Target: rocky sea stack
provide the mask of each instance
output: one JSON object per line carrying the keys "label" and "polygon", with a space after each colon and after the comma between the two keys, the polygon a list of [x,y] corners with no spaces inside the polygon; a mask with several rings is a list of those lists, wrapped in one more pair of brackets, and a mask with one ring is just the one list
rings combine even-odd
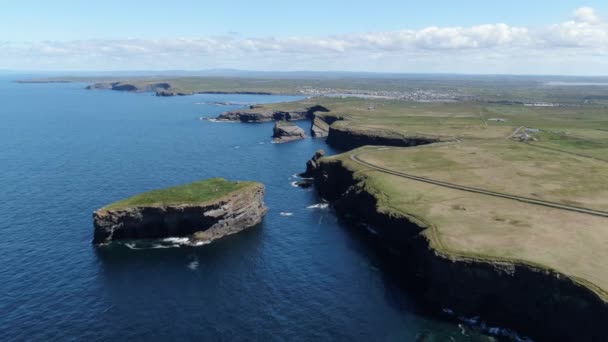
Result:
{"label": "rocky sea stack", "polygon": [[291,122],[287,121],[280,121],[275,123],[273,130],[273,142],[278,143],[283,143],[292,141],[297,140],[306,139],[306,134],[303,129]]}
{"label": "rocky sea stack", "polygon": [[254,182],[232,182],[219,178],[215,178],[175,187],[147,192],[109,205],[94,212],[94,236],[93,243],[97,244],[120,240],[157,239],[171,237],[188,237],[194,242],[205,242],[214,240],[227,235],[233,234],[260,223],[267,210],[263,200],[265,190],[263,184]]}

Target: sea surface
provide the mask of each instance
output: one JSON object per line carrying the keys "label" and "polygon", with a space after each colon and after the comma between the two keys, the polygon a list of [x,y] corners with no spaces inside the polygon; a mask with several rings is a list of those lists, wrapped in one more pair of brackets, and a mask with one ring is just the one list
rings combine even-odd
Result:
{"label": "sea surface", "polygon": [[[454,321],[444,320],[415,303],[396,276],[364,238],[339,222],[313,190],[293,187],[294,175],[304,170],[305,162],[320,148],[335,154],[323,141],[310,139],[286,144],[271,144],[272,124],[215,123],[198,119],[250,104],[295,100],[286,96],[202,95],[170,98],[103,90],[86,91],[83,84],[19,84],[4,76],[0,80],[0,340],[78,341],[138,340],[381,341],[490,341]],[[92,246],[92,212],[106,204],[143,191],[186,183],[209,177],[262,181],[267,187],[266,202],[270,209],[262,225],[202,247],[184,247],[174,243],[119,245],[99,247]],[[228,102],[234,105],[220,106],[214,102]]]}

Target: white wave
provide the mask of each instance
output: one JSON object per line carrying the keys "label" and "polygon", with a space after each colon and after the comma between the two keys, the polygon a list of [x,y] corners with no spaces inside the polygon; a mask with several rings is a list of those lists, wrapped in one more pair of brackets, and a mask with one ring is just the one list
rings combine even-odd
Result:
{"label": "white wave", "polygon": [[283,216],[291,216],[294,214],[290,212],[280,212],[280,215]]}
{"label": "white wave", "polygon": [[241,146],[235,146],[232,148],[237,149],[241,148],[239,147]]}
{"label": "white wave", "polygon": [[292,183],[291,181],[291,186],[294,187],[298,188],[296,187],[298,187],[297,183],[299,182],[297,181],[293,181]]}
{"label": "white wave", "polygon": [[190,244],[190,246],[200,246],[209,244],[212,242],[209,240],[199,240],[201,241],[196,241]]}
{"label": "white wave", "polygon": [[176,244],[185,244],[189,243],[190,239],[186,237],[168,237],[170,238],[165,238],[161,240],[164,242],[168,242]]}
{"label": "white wave", "polygon": [[213,118],[208,118],[202,117],[201,120],[204,120],[215,123],[238,123],[241,121],[236,121],[224,120]]}
{"label": "white wave", "polygon": [[[488,327],[485,322],[481,320],[479,316],[473,317],[467,317],[459,316],[458,319],[462,322],[468,327],[476,328],[483,332],[487,333],[491,335],[501,337],[505,337],[511,340],[519,342],[533,342],[533,340],[527,337],[523,337],[513,331],[509,329],[498,327]],[[450,315],[454,315],[454,312],[450,309],[443,309],[443,312]],[[465,326],[458,324],[459,327],[464,336],[466,331]]]}
{"label": "white wave", "polygon": [[199,265],[199,264],[198,260],[194,260],[190,262],[187,267],[192,270],[197,270]]}
{"label": "white wave", "polygon": [[156,244],[149,248],[152,249],[159,249],[176,248],[181,246],[178,244],[168,245],[164,245]]}
{"label": "white wave", "polygon": [[265,142],[259,142],[260,146],[261,145],[265,144]]}
{"label": "white wave", "polygon": [[307,206],[307,208],[312,209],[327,209],[329,207],[329,203],[318,203],[313,205]]}
{"label": "white wave", "polygon": [[124,245],[129,248],[132,249],[138,249],[140,248],[136,248],[135,245],[136,244],[125,243]]}
{"label": "white wave", "polygon": [[368,224],[363,224],[363,225],[367,231],[373,234],[374,235],[378,235],[378,233],[373,227]]}

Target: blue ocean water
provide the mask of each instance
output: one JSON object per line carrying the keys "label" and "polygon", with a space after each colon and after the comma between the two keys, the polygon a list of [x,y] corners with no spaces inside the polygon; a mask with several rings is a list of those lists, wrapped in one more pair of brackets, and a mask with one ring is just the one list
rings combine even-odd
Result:
{"label": "blue ocean water", "polygon": [[[304,170],[305,163],[319,147],[333,153],[322,140],[308,140],[286,144],[270,144],[272,124],[216,123],[198,120],[202,116],[212,116],[241,106],[215,106],[213,102],[261,103],[292,100],[296,97],[228,95],[204,95],[165,98],[142,94],[84,90],[84,84],[19,84],[11,82],[14,77],[0,79],[0,340],[258,340],[412,341],[427,336],[426,341],[475,341],[487,339],[472,333],[464,334],[457,325],[418,315],[421,310],[384,267],[372,248],[336,220],[329,209],[309,207],[322,202],[312,190],[292,187],[293,175]],[[267,187],[266,201],[270,211],[261,226],[201,247],[134,250],[119,246],[101,249],[92,245],[92,211],[108,203],[140,192],[215,177],[262,181]]]}

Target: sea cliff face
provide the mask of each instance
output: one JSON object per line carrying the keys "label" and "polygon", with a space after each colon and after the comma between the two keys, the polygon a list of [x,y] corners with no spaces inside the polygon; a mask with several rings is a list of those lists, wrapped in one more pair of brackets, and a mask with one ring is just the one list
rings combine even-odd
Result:
{"label": "sea cliff face", "polygon": [[313,113],[311,124],[311,135],[316,138],[324,138],[328,136],[329,132],[330,125],[337,121],[343,120],[344,119],[340,116],[325,114],[319,114]]}
{"label": "sea cliff face", "polygon": [[370,131],[356,128],[352,126],[343,126],[331,125],[328,132],[327,143],[332,146],[342,150],[349,150],[368,145],[396,146],[401,147],[415,146],[433,143],[441,141],[441,139],[435,137],[419,136],[406,136],[395,133],[389,133],[385,131]]}
{"label": "sea cliff face", "polygon": [[119,240],[144,239],[153,239],[171,237],[189,237],[197,241],[211,241],[224,236],[236,233],[260,223],[267,210],[263,200],[264,194],[264,186],[260,184],[236,191],[215,201],[200,205],[190,204],[167,206],[136,207],[112,210],[99,210],[93,213],[94,225],[94,238],[93,243],[99,244]]}
{"label": "sea cliff face", "polygon": [[562,274],[524,264],[462,258],[442,252],[434,247],[429,237],[430,227],[425,223],[404,216],[384,213],[378,209],[378,200],[365,188],[365,178],[356,175],[339,160],[322,159],[316,161],[317,168],[312,172],[316,189],[324,197],[331,200],[337,214],[351,223],[353,227],[359,227],[369,233],[369,238],[374,240],[398,262],[402,271],[415,286],[416,295],[437,310],[448,308],[458,316],[469,317],[479,316],[488,324],[510,328],[539,341],[607,341],[608,337],[605,326],[608,321],[608,304],[594,292]]}

